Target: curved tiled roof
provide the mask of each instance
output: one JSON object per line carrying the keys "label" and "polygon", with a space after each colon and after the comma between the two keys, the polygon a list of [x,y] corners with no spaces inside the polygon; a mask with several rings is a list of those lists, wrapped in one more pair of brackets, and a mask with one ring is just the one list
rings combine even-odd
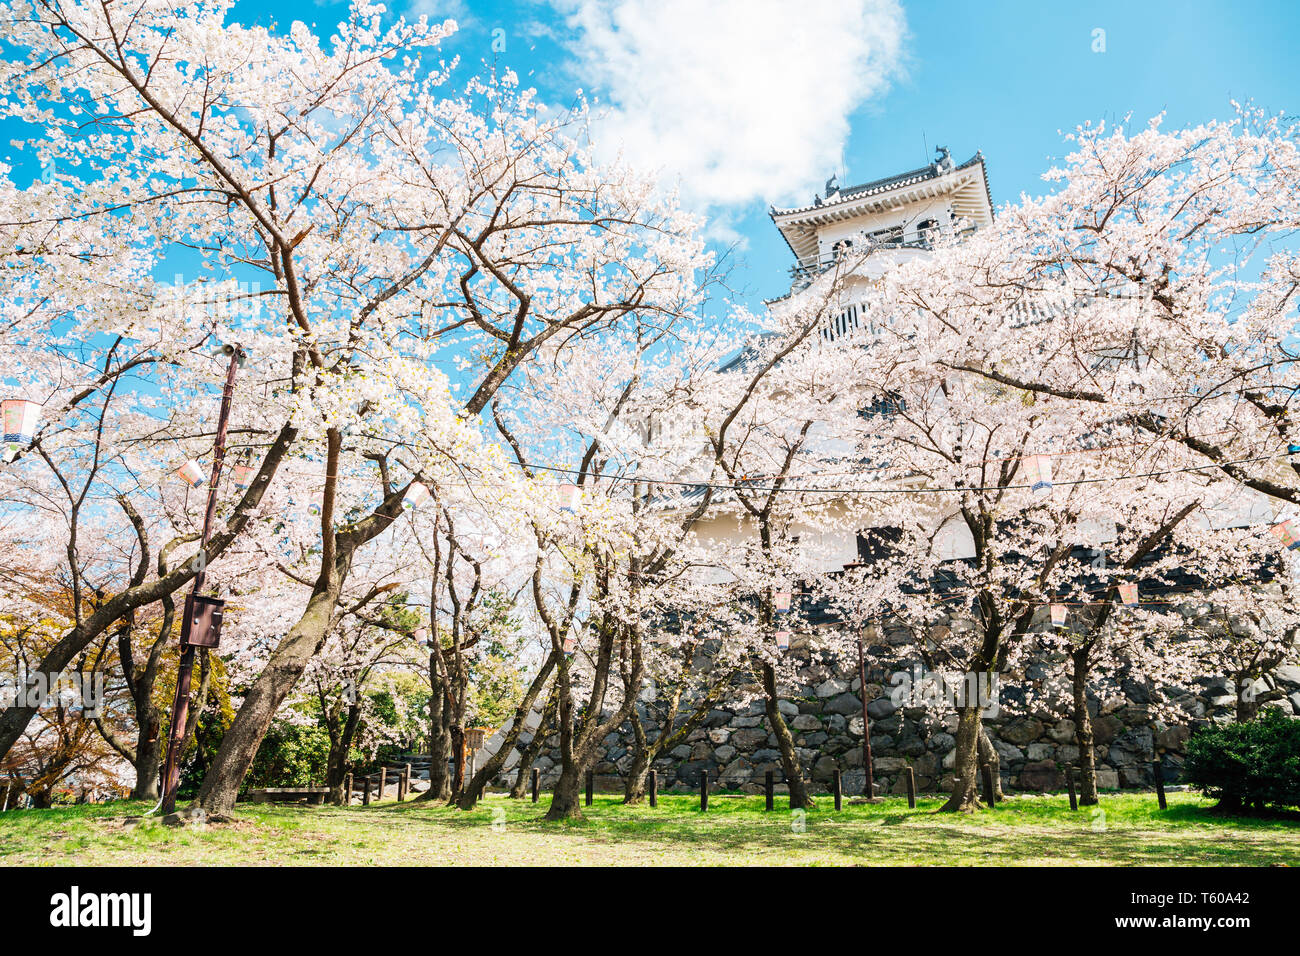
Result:
{"label": "curved tiled roof", "polygon": [[[950,172],[964,170],[983,163],[982,152],[978,152],[962,164],[951,165],[940,161],[899,174],[840,189],[834,198],[822,199],[818,197],[812,204],[784,209],[770,207],[769,211],[772,216],[782,216],[831,207],[845,202],[939,178]],[[988,192],[987,174],[984,184]],[[992,207],[990,192],[989,201]]]}

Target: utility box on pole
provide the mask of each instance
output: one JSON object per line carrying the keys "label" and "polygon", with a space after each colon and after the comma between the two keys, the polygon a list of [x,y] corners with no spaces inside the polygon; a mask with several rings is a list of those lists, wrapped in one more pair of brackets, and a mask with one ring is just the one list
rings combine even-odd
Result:
{"label": "utility box on pole", "polygon": [[190,624],[188,636],[188,644],[199,647],[218,648],[223,615],[224,601],[213,597],[191,594],[186,597],[185,612]]}

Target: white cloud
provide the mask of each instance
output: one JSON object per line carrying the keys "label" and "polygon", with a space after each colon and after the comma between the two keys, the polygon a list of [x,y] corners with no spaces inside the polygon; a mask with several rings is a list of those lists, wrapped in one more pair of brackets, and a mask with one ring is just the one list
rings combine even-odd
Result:
{"label": "white cloud", "polygon": [[777,202],[806,197],[840,166],[851,113],[866,100],[883,92],[900,66],[906,18],[895,0],[714,0],[551,0],[569,26],[568,46],[583,84],[608,110],[599,132],[605,142],[624,147],[628,159],[679,180],[684,201],[696,208],[732,206],[760,199]]}

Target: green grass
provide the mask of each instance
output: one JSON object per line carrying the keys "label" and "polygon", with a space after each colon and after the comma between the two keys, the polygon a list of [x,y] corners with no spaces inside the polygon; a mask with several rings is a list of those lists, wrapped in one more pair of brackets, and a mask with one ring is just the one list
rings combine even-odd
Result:
{"label": "green grass", "polygon": [[124,817],[148,810],[144,804],[124,803],[0,813],[0,865],[248,865],[488,865],[511,864],[655,865],[781,864],[790,865],[1239,865],[1300,864],[1300,814],[1258,818],[1219,815],[1208,811],[1213,802],[1189,793],[1176,793],[1167,811],[1158,811],[1153,794],[1105,795],[1099,808],[1070,812],[1065,795],[1011,796],[993,811],[961,816],[933,813],[942,801],[924,798],[914,811],[899,797],[871,805],[847,803],[839,814],[826,796],[802,820],[787,808],[765,813],[761,797],[714,794],[707,813],[700,813],[696,795],[662,795],[657,808],[622,806],[618,795],[599,793],[581,820],[556,824],[543,821],[547,798],[537,805],[494,795],[473,812],[409,802],[346,808],[240,804],[235,822],[198,829],[168,829],[152,819],[139,826],[125,826]]}

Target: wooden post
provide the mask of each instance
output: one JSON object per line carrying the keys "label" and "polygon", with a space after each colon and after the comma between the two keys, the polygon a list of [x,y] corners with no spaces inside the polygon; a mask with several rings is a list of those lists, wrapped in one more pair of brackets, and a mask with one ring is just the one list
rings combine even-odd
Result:
{"label": "wooden post", "polygon": [[386,786],[387,768],[382,766],[379,773],[377,800],[382,801],[384,797],[384,791]]}
{"label": "wooden post", "polygon": [[412,768],[410,763],[406,763],[399,784],[398,798],[399,802],[404,801],[409,792],[410,781]]}
{"label": "wooden post", "polygon": [[765,809],[771,812],[774,808],[774,771],[768,770],[765,775]]}
{"label": "wooden post", "polygon": [[833,780],[833,790],[835,811],[840,811],[842,808],[842,788],[841,769],[834,769]]}
{"label": "wooden post", "polygon": [[1074,781],[1074,768],[1068,765],[1065,769],[1068,795],[1071,811],[1078,811],[1078,804],[1076,791]]}
{"label": "wooden post", "polygon": [[539,769],[535,767],[531,769],[531,799],[533,803],[537,803],[539,799],[539,795],[540,773]]}
{"label": "wooden post", "polygon": [[990,808],[995,807],[995,792],[993,784],[992,769],[990,763],[984,763],[981,768],[983,780],[985,801]]}
{"label": "wooden post", "polygon": [[910,766],[906,766],[906,778],[907,796],[909,809],[916,809],[916,787],[914,769]]}
{"label": "wooden post", "polygon": [[371,799],[371,780],[370,775],[366,775],[363,796],[363,806],[369,806]]}
{"label": "wooden post", "polygon": [[588,770],[586,775],[585,805],[592,806],[594,785],[594,771]]}
{"label": "wooden post", "polygon": [[700,807],[702,811],[707,811],[708,807],[709,785],[709,774],[707,770],[701,770],[700,798]]}
{"label": "wooden post", "polygon": [[344,806],[351,806],[353,778],[353,774],[350,772],[345,775],[344,788]]}
{"label": "wooden post", "polygon": [[653,808],[657,806],[657,772],[653,769],[648,770],[648,795],[649,805]]}
{"label": "wooden post", "polygon": [[1163,811],[1167,809],[1167,801],[1164,788],[1163,775],[1163,763],[1158,752],[1156,758],[1153,762],[1153,767],[1155,778],[1155,783],[1159,809]]}

